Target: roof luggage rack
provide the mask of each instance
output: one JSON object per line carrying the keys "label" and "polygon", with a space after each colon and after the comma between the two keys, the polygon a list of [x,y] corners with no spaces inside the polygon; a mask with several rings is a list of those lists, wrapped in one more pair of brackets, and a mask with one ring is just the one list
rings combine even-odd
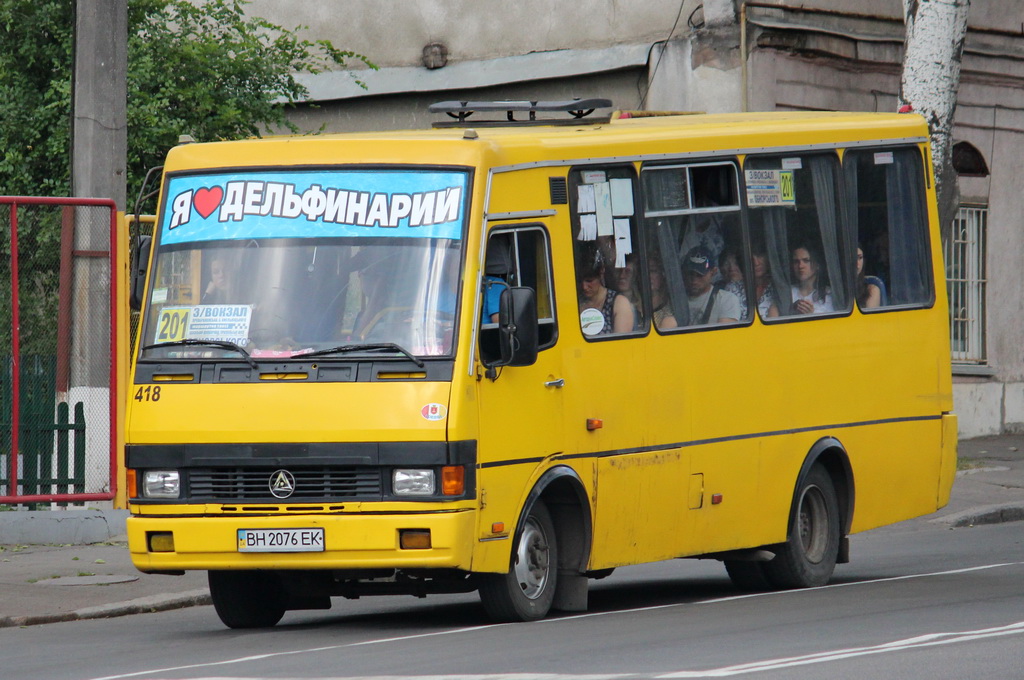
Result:
{"label": "roof luggage rack", "polygon": [[[459,127],[471,125],[477,127],[548,125],[572,125],[577,124],[597,109],[612,108],[612,103],[609,99],[590,98],[559,101],[507,100],[503,101],[447,101],[431,104],[427,109],[433,113],[445,113],[456,121],[433,122],[433,128]],[[471,121],[467,120],[477,112],[484,113],[505,112],[507,119],[478,119]],[[573,118],[537,118],[537,112],[562,112],[570,114]],[[587,118],[586,123],[607,123],[610,119],[610,115]],[[528,118],[524,120],[517,120],[514,115],[518,112],[528,112]]]}

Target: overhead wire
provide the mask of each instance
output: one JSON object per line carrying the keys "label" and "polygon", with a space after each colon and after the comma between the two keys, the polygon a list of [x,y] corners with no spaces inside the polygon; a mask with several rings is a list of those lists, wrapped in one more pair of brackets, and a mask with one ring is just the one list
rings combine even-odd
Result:
{"label": "overhead wire", "polygon": [[[680,0],[678,11],[669,33],[662,43],[662,48],[659,52],[653,69],[650,76],[646,89],[641,90],[641,80],[638,76],[637,83],[637,89],[640,96],[639,104],[637,108],[642,110],[646,104],[651,85],[654,81],[661,62],[668,44],[677,29],[685,4],[686,0]],[[699,10],[703,8],[703,3],[692,11],[689,20]]]}

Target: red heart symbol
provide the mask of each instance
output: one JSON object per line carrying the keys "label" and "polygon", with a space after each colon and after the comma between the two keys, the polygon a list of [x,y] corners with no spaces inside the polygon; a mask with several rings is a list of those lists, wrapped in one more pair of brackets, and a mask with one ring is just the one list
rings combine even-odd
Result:
{"label": "red heart symbol", "polygon": [[201,188],[195,191],[193,199],[193,204],[197,212],[204,218],[208,218],[219,206],[223,197],[223,191],[221,187],[217,186],[210,188]]}

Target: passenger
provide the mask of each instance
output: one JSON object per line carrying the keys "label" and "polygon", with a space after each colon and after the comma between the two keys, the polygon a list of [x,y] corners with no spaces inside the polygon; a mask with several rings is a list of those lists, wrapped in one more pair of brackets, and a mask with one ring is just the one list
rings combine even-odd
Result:
{"label": "passenger", "polygon": [[724,238],[722,234],[720,215],[710,213],[690,215],[680,247],[680,251],[684,258],[694,247],[702,247],[712,255],[714,261],[718,261],[718,256],[724,249]]}
{"label": "passenger", "polygon": [[625,256],[625,266],[614,270],[614,287],[620,295],[626,298],[631,304],[636,313],[636,321],[638,327],[643,325],[642,311],[643,305],[637,286],[636,263],[633,254]]}
{"label": "passenger", "polygon": [[[702,246],[713,255],[713,262],[717,262],[720,255],[725,248],[725,242],[723,234],[721,214],[710,212],[692,214],[688,219],[680,247],[680,252],[685,257],[694,247]],[[713,208],[718,206],[718,202],[714,199],[712,187],[713,183],[712,177],[708,175],[694,187],[694,206],[700,208]]]}
{"label": "passenger", "polygon": [[857,275],[856,282],[856,295],[858,303],[861,308],[872,308],[879,307],[882,303],[882,296],[881,281],[877,277],[864,275],[864,253],[862,248],[858,246],[857,250],[856,271]]}
{"label": "passenger", "polygon": [[660,256],[652,256],[649,260],[651,292],[652,319],[657,328],[662,330],[675,328],[679,325],[673,312],[667,287],[667,283],[663,266]]}
{"label": "passenger", "polygon": [[777,317],[779,313],[774,287],[772,283],[767,254],[762,250],[758,252],[754,252],[752,256],[753,262],[753,270],[755,289],[755,295],[757,310],[763,318]]}
{"label": "passenger", "polygon": [[794,312],[798,314],[826,313],[834,311],[833,299],[827,281],[827,277],[821,273],[821,258],[816,252],[805,246],[799,246],[792,251],[791,265],[794,284],[791,289]]}
{"label": "passenger", "polygon": [[714,284],[714,280],[718,273],[718,269],[714,264],[714,255],[708,250],[698,245],[687,253],[684,263],[684,283],[687,293],[690,318],[690,325],[701,325],[737,322],[740,318],[740,302],[736,295]]}
{"label": "passenger", "polygon": [[228,300],[228,284],[225,261],[220,257],[216,257],[210,263],[210,280],[203,293],[201,300],[201,304],[225,304]]}
{"label": "passenger", "polygon": [[496,237],[489,242],[485,262],[485,274],[483,278],[483,302],[482,323],[498,323],[501,292],[508,288],[507,278],[512,272],[512,261],[510,249],[510,245],[504,238]]}
{"label": "passenger", "polygon": [[[583,254],[585,265],[577,269],[580,296],[579,301],[582,328],[585,335],[589,336],[614,333],[628,333],[636,327],[633,307],[626,297],[604,285],[605,267],[599,251],[594,250]],[[599,317],[593,313],[585,313],[589,309],[593,309],[601,313]]]}
{"label": "passenger", "polygon": [[735,251],[728,248],[723,250],[718,260],[719,265],[720,283],[723,289],[734,294],[740,302],[741,319],[746,319],[748,310],[747,295],[744,274]]}

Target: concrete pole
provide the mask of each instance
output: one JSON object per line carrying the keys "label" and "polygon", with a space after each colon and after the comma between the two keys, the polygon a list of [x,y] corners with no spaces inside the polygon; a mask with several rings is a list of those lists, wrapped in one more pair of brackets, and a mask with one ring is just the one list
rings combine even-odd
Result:
{"label": "concrete pole", "polygon": [[[121,212],[126,204],[127,129],[126,121],[127,65],[127,0],[76,0],[74,60],[72,91],[71,179],[73,197],[111,198]],[[109,465],[111,392],[118,387],[111,384],[111,365],[118,360],[111,353],[110,319],[115,310],[110,309],[109,288],[114,253],[110,253],[110,213],[97,208],[79,208],[75,210],[73,244],[70,377],[68,391],[62,398],[71,404],[83,402],[86,422],[86,493],[109,491],[111,481]]]}
{"label": "concrete pole", "polygon": [[[127,146],[126,113],[127,32],[127,0],[76,0],[74,63],[72,97],[71,175],[73,196],[114,199],[120,211],[125,209]],[[109,331],[109,259],[89,255],[109,251],[109,222],[95,209],[78,209],[75,222],[73,320],[71,385],[109,387],[110,346]]]}

